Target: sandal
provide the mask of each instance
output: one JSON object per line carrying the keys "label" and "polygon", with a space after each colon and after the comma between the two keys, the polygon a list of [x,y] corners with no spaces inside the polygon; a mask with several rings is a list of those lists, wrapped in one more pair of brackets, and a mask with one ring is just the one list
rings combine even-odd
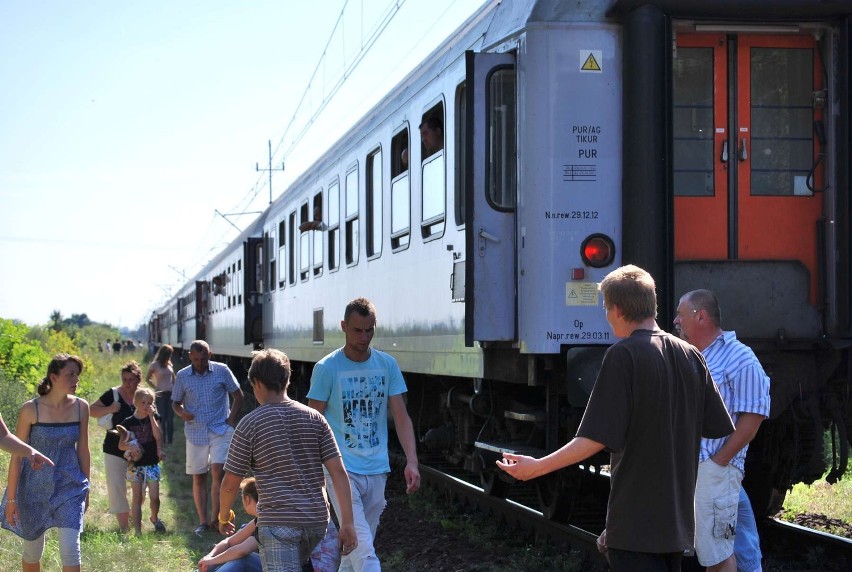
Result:
{"label": "sandal", "polygon": [[156,532],[160,533],[164,533],[166,532],[166,528],[162,520],[158,519],[157,520],[152,522],[153,525]]}

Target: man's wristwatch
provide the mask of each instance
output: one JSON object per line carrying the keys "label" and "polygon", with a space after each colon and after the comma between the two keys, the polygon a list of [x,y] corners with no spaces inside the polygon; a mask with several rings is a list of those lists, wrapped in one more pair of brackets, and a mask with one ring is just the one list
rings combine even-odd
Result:
{"label": "man's wristwatch", "polygon": [[219,517],[218,515],[218,521],[220,525],[225,524],[227,524],[233,522],[235,515],[234,511],[231,509],[229,513],[229,517],[227,520],[223,520],[220,515]]}

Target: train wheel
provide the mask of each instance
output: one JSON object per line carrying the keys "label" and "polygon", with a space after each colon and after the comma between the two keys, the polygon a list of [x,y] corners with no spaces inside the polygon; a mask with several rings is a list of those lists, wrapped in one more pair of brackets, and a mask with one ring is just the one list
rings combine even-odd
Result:
{"label": "train wheel", "polygon": [[480,475],[481,485],[486,494],[498,498],[505,498],[508,486],[507,483],[500,479],[497,473],[497,469],[488,469],[483,471]]}
{"label": "train wheel", "polygon": [[565,520],[570,512],[571,505],[570,500],[571,496],[564,486],[561,477],[557,474],[550,474],[536,479],[536,485],[537,493],[540,509],[544,517],[550,520]]}

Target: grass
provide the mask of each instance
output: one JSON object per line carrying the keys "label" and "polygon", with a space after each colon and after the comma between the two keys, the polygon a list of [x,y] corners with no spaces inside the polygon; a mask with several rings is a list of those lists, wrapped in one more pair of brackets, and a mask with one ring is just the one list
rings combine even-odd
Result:
{"label": "grass", "polygon": [[[92,459],[90,505],[85,517],[82,539],[82,569],[103,572],[138,572],[187,571],[195,570],[196,563],[221,538],[218,534],[209,532],[200,539],[192,533],[197,521],[192,495],[191,478],[184,473],[185,448],[181,420],[176,417],[176,439],[166,450],[166,458],[161,467],[163,476],[160,489],[161,506],[160,517],[168,527],[165,534],[155,534],[149,520],[150,513],[146,502],[142,512],[143,534],[119,534],[116,518],[107,512],[108,506],[102,448],[104,431],[91,418],[89,429],[89,436]],[[95,381],[95,392],[88,400],[93,401],[111,386],[118,385],[120,368],[129,359],[143,360],[145,352],[137,351],[135,355],[123,356],[97,354],[93,357],[101,373]],[[0,531],[0,562],[9,563],[20,562],[22,539],[7,531]],[[55,528],[47,531],[45,552],[42,561],[44,571],[61,569]],[[9,458],[8,454],[0,454],[0,482],[5,483]],[[238,513],[238,523],[247,520],[244,514]]]}
{"label": "grass", "polygon": [[[793,486],[792,490],[788,492],[783,506],[784,510],[779,517],[785,520],[792,521],[800,514],[820,514],[852,526],[852,473],[847,472],[841,480],[833,484],[829,484],[823,478],[810,485],[800,483]],[[837,530],[830,523],[823,530],[830,533],[844,535],[842,530]]]}

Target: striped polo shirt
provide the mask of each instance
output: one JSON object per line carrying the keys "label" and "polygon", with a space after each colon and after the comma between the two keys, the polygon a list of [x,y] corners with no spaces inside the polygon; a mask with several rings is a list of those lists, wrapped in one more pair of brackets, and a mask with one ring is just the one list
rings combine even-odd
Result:
{"label": "striped polo shirt", "polygon": [[256,479],[258,494],[258,526],[282,526],[306,528],[325,527],[329,519],[329,515],[323,489],[325,482],[322,463],[340,455],[333,434],[325,418],[315,410],[295,401],[289,400],[282,403],[268,403],[252,411],[239,422],[232,439],[224,470],[244,477],[250,468]]}
{"label": "striped polo shirt", "polygon": [[[737,339],[735,331],[724,331],[702,352],[709,370],[735,426],[740,413],[753,413],[768,417],[770,409],[770,381],[753,351]],[[721,449],[728,437],[718,439],[701,439],[699,461],[708,459]],[[746,445],[731,459],[731,463],[743,472],[748,445]]]}

